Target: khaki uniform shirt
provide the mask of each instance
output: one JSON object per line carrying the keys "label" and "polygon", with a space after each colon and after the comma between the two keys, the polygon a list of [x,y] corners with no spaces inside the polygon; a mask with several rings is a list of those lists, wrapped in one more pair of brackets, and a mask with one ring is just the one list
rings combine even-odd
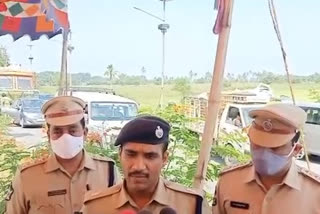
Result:
{"label": "khaki uniform shirt", "polygon": [[[69,174],[58,162],[54,154],[45,159],[36,161],[32,163],[23,166],[18,170],[13,182],[11,191],[6,198],[7,202],[6,207],[6,214],[26,214],[30,213],[35,214],[72,214],[78,211],[80,211],[83,204],[85,193],[90,190],[96,190],[108,186],[109,176],[109,162],[113,160],[100,157],[90,157],[85,151],[83,160],[78,171],[71,177]],[[115,180],[117,180],[118,174],[116,167],[115,168]]]}
{"label": "khaki uniform shirt", "polygon": [[[154,214],[159,214],[161,210],[165,207],[170,207],[174,209],[178,214],[195,214],[196,208],[196,203],[197,197],[202,198],[201,194],[198,194],[196,191],[178,184],[167,181],[160,178],[157,188],[154,195],[152,199],[143,209],[150,211]],[[117,214],[122,211],[127,210],[131,210],[138,211],[139,209],[136,204],[128,194],[124,187],[123,183],[122,183],[100,192],[92,193],[88,193],[84,203],[83,214]],[[206,214],[211,213],[210,209],[204,198],[202,205],[202,213]]]}
{"label": "khaki uniform shirt", "polygon": [[293,162],[286,176],[281,184],[273,185],[268,191],[263,185],[256,173],[252,164],[249,164],[235,167],[227,170],[222,173],[216,188],[216,194],[213,203],[213,214],[315,214],[320,213],[320,177],[303,168],[299,167]]}

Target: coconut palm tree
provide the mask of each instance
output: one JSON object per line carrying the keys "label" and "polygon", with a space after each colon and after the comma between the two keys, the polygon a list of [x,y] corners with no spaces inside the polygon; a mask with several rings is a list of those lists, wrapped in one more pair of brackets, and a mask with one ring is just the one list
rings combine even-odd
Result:
{"label": "coconut palm tree", "polygon": [[107,69],[104,74],[105,78],[106,76],[107,78],[109,81],[109,83],[112,90],[113,88],[113,84],[114,78],[115,80],[118,76],[118,71],[115,70],[113,65],[111,64],[110,63],[107,67]]}

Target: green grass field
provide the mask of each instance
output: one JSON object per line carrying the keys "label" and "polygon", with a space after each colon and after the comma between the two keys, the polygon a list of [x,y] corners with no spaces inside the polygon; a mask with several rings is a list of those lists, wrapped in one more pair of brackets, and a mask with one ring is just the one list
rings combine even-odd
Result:
{"label": "green grass field", "polygon": [[[149,106],[150,107],[154,107],[158,106],[160,97],[160,93],[161,89],[160,85],[151,85],[129,86],[125,86],[115,85],[114,88],[117,94],[133,99],[139,103],[143,107]],[[293,84],[293,88],[296,100],[303,101],[311,101],[309,95],[309,89],[314,88],[320,90],[320,84],[313,84],[302,83],[298,84]],[[177,103],[181,101],[182,95],[178,92],[173,89],[173,85],[166,85],[164,91],[164,102],[167,103],[173,102]],[[288,84],[282,83],[275,83],[271,85],[273,92],[276,96],[285,95],[290,96],[290,92]],[[192,84],[191,94],[199,94],[203,92],[208,92],[210,88],[210,84]],[[226,90],[243,89],[254,88],[258,85],[255,83],[235,83],[230,86],[224,89]],[[42,92],[55,93],[57,87],[41,87],[40,89]]]}

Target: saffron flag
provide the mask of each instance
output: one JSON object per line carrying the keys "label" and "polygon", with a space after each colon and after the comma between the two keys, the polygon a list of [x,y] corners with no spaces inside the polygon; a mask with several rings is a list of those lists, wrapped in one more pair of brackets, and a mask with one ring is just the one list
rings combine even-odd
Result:
{"label": "saffron flag", "polygon": [[24,36],[25,34],[29,36],[31,40],[36,40],[40,38],[40,36],[45,35],[49,38],[51,38],[58,34],[65,33],[69,32],[69,25],[67,9],[67,0],[0,0],[0,36],[10,34],[16,40]]}

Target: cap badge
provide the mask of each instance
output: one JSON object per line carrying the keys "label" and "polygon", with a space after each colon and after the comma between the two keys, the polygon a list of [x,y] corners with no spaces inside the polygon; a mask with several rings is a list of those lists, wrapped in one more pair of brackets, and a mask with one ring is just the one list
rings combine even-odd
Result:
{"label": "cap badge", "polygon": [[65,105],[61,106],[61,107],[60,111],[63,112],[68,112],[68,107]]}
{"label": "cap badge", "polygon": [[269,132],[273,129],[273,125],[270,119],[265,121],[262,123],[262,125],[263,129],[267,132]]}
{"label": "cap badge", "polygon": [[160,139],[161,138],[162,138],[164,133],[162,128],[159,126],[157,126],[157,130],[156,128],[155,133],[156,137]]}

